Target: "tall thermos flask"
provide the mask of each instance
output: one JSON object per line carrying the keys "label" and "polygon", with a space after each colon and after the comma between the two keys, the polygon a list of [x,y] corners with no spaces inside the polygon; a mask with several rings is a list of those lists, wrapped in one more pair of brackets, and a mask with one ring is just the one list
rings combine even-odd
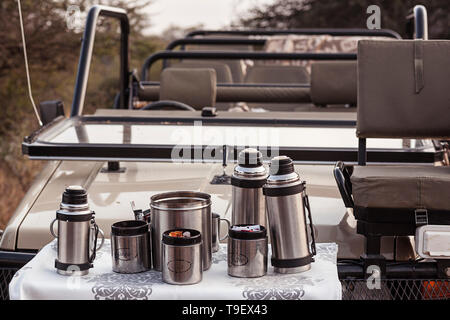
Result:
{"label": "tall thermos flask", "polygon": [[[265,197],[271,238],[272,254],[271,262],[275,272],[282,273],[297,273],[309,270],[313,261],[313,257],[316,253],[313,227],[308,198],[306,194],[305,182],[301,181],[299,176],[294,170],[294,166],[292,160],[288,157],[282,156],[272,158],[269,172],[269,176],[263,190]],[[305,209],[307,209],[310,223],[311,244],[308,236],[306,214]]]}
{"label": "tall thermos flask", "polygon": [[262,156],[261,152],[253,148],[248,148],[241,151],[238,156],[238,164],[235,168],[231,178],[232,192],[232,225],[249,224],[266,226],[265,203],[262,188],[266,182],[267,176],[267,171],[262,162]]}
{"label": "tall thermos flask", "polygon": [[[57,240],[57,258],[55,261],[55,267],[58,273],[64,275],[86,275],[93,266],[93,262],[95,258],[97,250],[100,249],[104,241],[104,235],[97,225],[94,217],[95,213],[89,209],[86,190],[80,186],[68,186],[65,190],[62,196],[62,201],[60,205],[60,209],[56,211],[56,219],[53,220],[50,226],[50,230],[52,234]],[[100,233],[102,240],[100,246],[97,248],[97,239]],[[53,228],[56,221],[58,222],[58,230],[56,235]]]}

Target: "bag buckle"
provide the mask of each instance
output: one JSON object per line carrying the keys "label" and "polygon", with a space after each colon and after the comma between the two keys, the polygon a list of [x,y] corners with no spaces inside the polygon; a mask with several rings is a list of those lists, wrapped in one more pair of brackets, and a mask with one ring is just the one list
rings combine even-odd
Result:
{"label": "bag buckle", "polygon": [[428,214],[427,209],[415,209],[415,220],[416,226],[423,225],[427,225],[428,223]]}

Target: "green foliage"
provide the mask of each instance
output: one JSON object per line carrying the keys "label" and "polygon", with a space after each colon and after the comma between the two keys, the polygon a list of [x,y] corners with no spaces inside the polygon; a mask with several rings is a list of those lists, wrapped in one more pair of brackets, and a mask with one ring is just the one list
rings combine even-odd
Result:
{"label": "green foliage", "polygon": [[250,10],[249,14],[241,18],[237,25],[254,28],[318,28],[322,27],[337,28],[366,28],[366,20],[368,16],[365,11],[369,5],[378,5],[381,10],[381,27],[394,30],[406,38],[406,22],[405,18],[408,14],[410,9],[419,4],[425,5],[428,13],[429,31],[429,38],[446,39],[450,38],[449,18],[450,4],[449,0],[433,0],[427,1],[405,0],[349,0],[345,1],[327,0],[278,0],[269,5],[256,7]]}

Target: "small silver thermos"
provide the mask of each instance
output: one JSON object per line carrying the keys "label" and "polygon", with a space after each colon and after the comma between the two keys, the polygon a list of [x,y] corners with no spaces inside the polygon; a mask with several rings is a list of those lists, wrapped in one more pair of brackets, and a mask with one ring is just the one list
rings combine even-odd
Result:
{"label": "small silver thermos", "polygon": [[[294,170],[294,166],[292,161],[289,157],[283,156],[279,156],[272,159],[268,179],[263,189],[266,200],[267,211],[271,237],[272,255],[271,262],[275,272],[282,273],[296,273],[309,270],[315,254],[315,244],[311,214],[305,188],[305,183],[300,180],[299,176]],[[310,249],[305,208],[308,210],[311,233],[311,249]]]}
{"label": "small silver thermos", "polygon": [[194,284],[200,282],[202,279],[202,274],[203,270],[202,265],[202,251],[201,247],[202,243],[202,238],[200,233],[198,230],[188,229],[174,229],[163,232],[162,241],[162,278],[165,283],[180,285]]}
{"label": "small silver thermos", "polygon": [[[251,278],[264,276],[267,272],[268,239],[266,229],[264,226],[254,225],[238,225],[230,227],[229,232],[227,258],[228,268],[228,275],[235,277],[242,277]],[[238,230],[247,227],[259,227],[259,231],[252,231]]]}
{"label": "small silver thermos", "polygon": [[[60,209],[56,211],[56,219],[51,222],[50,229],[51,233],[57,240],[57,258],[55,261],[55,267],[58,273],[64,275],[86,275],[93,266],[93,262],[96,255],[96,251],[100,249],[104,241],[104,236],[95,221],[93,211],[89,209],[86,190],[80,186],[69,186],[65,190],[62,196],[62,201],[60,205]],[[102,241],[99,247],[96,246],[99,233],[102,235]],[[53,229],[54,223],[58,221],[58,230],[56,235]]]}
{"label": "small silver thermos", "polygon": [[232,192],[232,225],[245,224],[256,224],[266,226],[266,221],[265,206],[262,188],[266,181],[267,177],[267,171],[262,162],[262,153],[253,148],[248,148],[241,151],[238,156],[238,164],[235,168],[231,178]]}

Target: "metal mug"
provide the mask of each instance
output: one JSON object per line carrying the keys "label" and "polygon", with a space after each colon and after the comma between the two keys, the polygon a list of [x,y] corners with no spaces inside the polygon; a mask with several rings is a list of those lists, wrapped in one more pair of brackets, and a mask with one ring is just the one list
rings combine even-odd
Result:
{"label": "metal mug", "polygon": [[224,218],[220,218],[220,214],[212,213],[212,251],[213,253],[218,251],[220,242],[228,238],[228,233],[226,233],[224,237],[220,237],[220,225],[221,221],[225,221],[227,224],[227,230],[229,229],[231,225],[229,220],[228,220]]}
{"label": "metal mug", "polygon": [[[163,233],[162,242],[162,278],[165,283],[180,285],[194,284],[200,282],[202,279],[202,255],[201,248],[202,240],[200,232],[198,230],[188,229],[176,229],[172,230],[169,230]],[[169,234],[174,231],[189,232],[190,236],[185,238],[183,237],[174,237]]]}
{"label": "metal mug", "polygon": [[[255,231],[251,232],[245,231],[240,231],[232,230],[234,226],[229,228],[228,249],[227,259],[228,265],[228,275],[235,277],[244,277],[251,278],[264,276],[267,272],[268,239],[266,229],[264,226],[260,226],[260,231]],[[255,226],[254,225],[243,225],[236,225],[239,226]]]}
{"label": "metal mug", "polygon": [[202,241],[202,262],[203,270],[207,270],[211,267],[212,253],[212,233],[211,196],[205,193],[190,191],[175,191],[165,193],[157,194],[151,197],[150,208],[150,218],[152,245],[152,251],[153,267],[155,270],[162,271],[162,259],[161,242],[163,233],[168,230],[177,229],[192,229],[201,231]]}
{"label": "metal mug", "polygon": [[113,271],[119,273],[137,273],[149,270],[151,269],[150,237],[148,224],[144,221],[132,220],[114,223],[111,228],[111,241],[112,267]]}

